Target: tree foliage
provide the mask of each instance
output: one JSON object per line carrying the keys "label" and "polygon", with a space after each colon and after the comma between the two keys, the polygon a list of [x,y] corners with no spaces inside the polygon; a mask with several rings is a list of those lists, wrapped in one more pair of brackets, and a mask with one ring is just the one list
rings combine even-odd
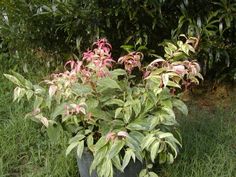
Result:
{"label": "tree foliage", "polygon": [[104,37],[108,38],[113,44],[114,48],[114,52],[118,57],[120,53],[120,46],[124,44],[146,46],[142,50],[151,49],[158,51],[162,51],[159,44],[166,39],[171,39],[175,42],[180,34],[187,34],[188,37],[198,37],[199,43],[197,53],[197,57],[202,66],[204,74],[210,78],[216,78],[219,80],[230,77],[234,78],[236,65],[234,57],[236,52],[235,35],[236,2],[232,0],[201,0],[197,1],[191,0],[132,0],[128,1],[122,0],[53,0],[49,1],[43,0],[2,0],[0,3],[0,37],[2,40],[2,46],[6,46],[11,54],[15,54],[16,50],[24,56],[26,52],[38,51],[40,48],[44,51],[55,53],[74,53],[81,54],[85,47],[97,38]]}

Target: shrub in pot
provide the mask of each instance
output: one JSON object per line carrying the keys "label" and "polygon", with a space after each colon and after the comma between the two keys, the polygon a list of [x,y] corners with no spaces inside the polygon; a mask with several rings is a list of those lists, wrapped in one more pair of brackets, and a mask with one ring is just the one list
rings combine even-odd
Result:
{"label": "shrub in pot", "polygon": [[[194,61],[186,60],[189,58],[190,52],[194,52],[195,38],[186,38],[185,42],[179,41],[175,44],[167,42],[165,45],[165,59],[159,58],[155,60],[145,67],[142,67],[141,61],[144,57],[142,53],[138,52],[131,52],[126,55],[119,58],[117,62],[111,56],[111,46],[106,39],[101,39],[94,43],[92,49],[84,52],[82,59],[68,61],[65,65],[65,72],[52,74],[50,79],[44,81],[34,85],[18,73],[8,74],[4,75],[18,86],[14,89],[14,100],[20,101],[25,95],[28,100],[34,98],[33,111],[26,116],[40,122],[49,129],[61,131],[60,127],[71,135],[66,153],[67,155],[75,148],[79,160],[89,154],[91,154],[91,165],[89,161],[90,174],[96,175],[100,177],[112,177],[123,172],[130,163],[139,162],[143,169],[138,169],[139,176],[157,176],[155,169],[155,164],[168,163],[173,163],[178,153],[181,146],[180,137],[178,130],[178,124],[175,118],[174,107],[187,114],[187,107],[178,97],[177,95],[192,84],[198,84],[198,81],[201,77],[199,65]],[[125,69],[120,69],[123,64]],[[136,74],[133,74],[136,68]]]}

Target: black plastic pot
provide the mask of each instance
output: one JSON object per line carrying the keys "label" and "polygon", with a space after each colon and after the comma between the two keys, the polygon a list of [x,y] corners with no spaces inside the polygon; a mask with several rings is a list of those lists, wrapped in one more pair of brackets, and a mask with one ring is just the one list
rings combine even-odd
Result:
{"label": "black plastic pot", "polygon": [[[81,159],[77,158],[77,162],[79,170],[80,177],[98,177],[98,176],[94,170],[91,176],[89,173],[90,166],[93,160],[93,158],[92,154],[88,151],[85,150],[82,155]],[[137,177],[142,169],[142,164],[140,161],[136,160],[135,164],[132,159],[125,169],[123,173],[118,170],[114,168],[114,177]]]}

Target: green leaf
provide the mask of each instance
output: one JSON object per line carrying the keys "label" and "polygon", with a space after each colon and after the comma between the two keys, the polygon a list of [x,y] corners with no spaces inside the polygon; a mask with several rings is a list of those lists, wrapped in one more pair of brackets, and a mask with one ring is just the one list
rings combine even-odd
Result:
{"label": "green leaf", "polygon": [[80,141],[78,144],[77,149],[77,157],[80,158],[81,158],[84,150],[84,141]]}
{"label": "green leaf", "polygon": [[141,145],[142,149],[146,149],[144,148],[148,149],[149,147],[156,139],[153,134],[148,134],[147,136],[143,138]]}
{"label": "green leaf", "polygon": [[133,105],[132,106],[132,107],[134,111],[136,116],[138,116],[139,112],[140,114],[141,109],[141,105],[140,100],[136,99],[138,100],[135,100]]}
{"label": "green leaf", "polygon": [[145,46],[139,46],[137,50],[138,51],[142,51],[147,50],[149,49]]}
{"label": "green leaf", "polygon": [[168,73],[166,74],[162,74],[162,80],[164,87],[166,87],[169,81],[169,77]]}
{"label": "green leaf", "polygon": [[169,80],[167,84],[167,86],[179,88],[180,88],[182,87],[178,84],[174,82]]}
{"label": "green leaf", "polygon": [[49,88],[49,98],[52,98],[55,94],[57,90],[57,86],[53,85],[52,84]]}
{"label": "green leaf", "polygon": [[52,119],[55,119],[56,117],[65,113],[65,109],[66,103],[61,103],[63,104],[58,105],[52,113],[51,116]]}
{"label": "green leaf", "polygon": [[165,53],[171,56],[172,54],[172,50],[170,48],[166,47],[164,47]]}
{"label": "green leaf", "polygon": [[49,108],[51,112],[51,110],[52,98],[48,97],[46,97],[45,101],[44,99],[45,103],[45,106]]}
{"label": "green leaf", "polygon": [[92,150],[92,147],[94,143],[93,135],[91,133],[87,138],[87,145],[90,150]]}
{"label": "green leaf", "polygon": [[140,177],[144,177],[147,173],[148,172],[147,169],[144,169],[140,171],[139,176]]}
{"label": "green leaf", "polygon": [[168,132],[159,132],[158,135],[159,138],[161,139],[169,137],[173,137],[173,134]]}
{"label": "green leaf", "polygon": [[137,119],[129,124],[127,125],[127,129],[132,130],[149,130],[150,126],[150,123],[148,119],[146,118],[140,117],[142,118]]}
{"label": "green leaf", "polygon": [[15,76],[7,74],[4,74],[5,77],[9,80],[15,84],[19,86],[24,86],[22,84]]}
{"label": "green leaf", "polygon": [[134,48],[134,46],[132,45],[122,45],[121,48],[128,52],[131,52]]}
{"label": "green leaf", "polygon": [[73,143],[71,142],[76,142],[80,141],[86,137],[82,134],[77,134],[77,135],[73,137],[69,140],[69,144]]}
{"label": "green leaf", "polygon": [[166,110],[164,111],[168,113],[169,114],[173,114],[168,112],[172,112],[173,105],[172,104],[171,100],[169,99],[164,99],[166,100],[162,100],[161,105],[163,106],[163,110]]}
{"label": "green leaf", "polygon": [[27,90],[26,92],[26,96],[28,100],[32,97],[34,93],[33,92],[32,90]]}
{"label": "green leaf", "polygon": [[95,145],[95,149],[98,150],[107,144],[108,140],[107,142],[106,137],[101,137]]}
{"label": "green leaf", "polygon": [[132,149],[128,148],[125,152],[125,155],[123,159],[122,166],[123,171],[129,163],[132,156],[136,156],[135,155]]}
{"label": "green leaf", "polygon": [[45,89],[38,85],[35,85],[33,86],[34,88],[33,87],[35,94],[39,94],[40,95],[44,94],[45,90]]}
{"label": "green leaf", "polygon": [[101,110],[101,108],[97,107],[98,108],[94,108],[88,109],[89,113],[90,111],[94,117],[97,118],[107,121],[111,121],[111,117],[109,116],[108,112]]}
{"label": "green leaf", "polygon": [[115,142],[113,143],[109,152],[109,158],[111,159],[118,154],[123,147],[124,147],[125,143],[123,140],[115,140]]}
{"label": "green leaf", "polygon": [[113,165],[119,170],[123,172],[123,170],[121,164],[119,155],[116,155],[116,156],[112,158]]}
{"label": "green leaf", "polygon": [[157,114],[154,116],[150,115],[149,117],[150,121],[150,130],[152,130],[156,128],[156,126],[160,124],[161,123],[160,118],[161,116]]}
{"label": "green leaf", "polygon": [[177,157],[178,153],[178,148],[175,143],[168,140],[165,142],[170,146],[168,147],[172,147],[171,148],[175,154],[175,159]]}
{"label": "green leaf", "polygon": [[105,157],[107,156],[108,146],[105,145],[103,146],[97,151],[95,151],[94,159],[90,167],[90,176],[93,170],[95,170],[95,168],[99,165],[101,165],[101,162],[105,160],[109,160]]}
{"label": "green leaf", "polygon": [[38,114],[33,117],[38,120],[42,123],[43,123],[44,126],[47,127],[49,126],[49,122],[48,119],[41,114]]}
{"label": "green leaf", "polygon": [[30,81],[26,80],[25,81],[25,87],[28,89],[33,89],[33,85]]}
{"label": "green leaf", "polygon": [[186,116],[188,115],[188,109],[185,103],[179,99],[174,99],[173,102],[173,106],[175,107],[180,111]]}
{"label": "green leaf", "polygon": [[166,143],[162,141],[161,140],[159,148],[157,153],[160,153],[164,151],[166,147]]}
{"label": "green leaf", "polygon": [[141,124],[135,123],[131,123],[127,125],[129,126],[125,127],[130,130],[148,130],[149,128],[150,127],[145,127]]}
{"label": "green leaf", "polygon": [[149,177],[159,177],[156,173],[152,172],[148,172]]}
{"label": "green leaf", "polygon": [[169,42],[167,42],[167,45],[169,49],[173,51],[177,50],[177,47],[173,44]]}
{"label": "green leaf", "polygon": [[105,177],[109,177],[113,176],[113,168],[111,160],[107,159],[103,161],[101,165],[101,170],[98,170],[98,176]]}
{"label": "green leaf", "polygon": [[136,140],[136,141],[141,142],[143,140],[144,136],[140,131],[131,131],[130,133],[129,131],[129,136]]}
{"label": "green leaf", "polygon": [[26,80],[22,75],[14,71],[11,71],[16,78],[22,83],[24,83]]}
{"label": "green leaf", "polygon": [[167,162],[168,164],[172,164],[174,162],[174,158],[172,154],[170,153],[168,153],[167,156]]}
{"label": "green leaf", "polygon": [[161,117],[162,115],[166,120],[163,121],[167,121],[167,122],[175,120],[175,114],[172,108],[168,107],[163,107],[159,113]]}
{"label": "green leaf", "polygon": [[66,151],[66,157],[79,143],[79,141],[75,142],[77,141],[72,142],[67,148]]}
{"label": "green leaf", "polygon": [[32,83],[24,78],[22,75],[16,72],[12,71],[13,75],[4,74],[4,76],[15,84],[19,86],[24,87],[27,89],[32,89],[33,87]]}
{"label": "green leaf", "polygon": [[190,51],[194,53],[195,53],[195,49],[190,45],[188,45]]}
{"label": "green leaf", "polygon": [[115,118],[117,118],[121,112],[123,108],[117,108],[115,112]]}
{"label": "green leaf", "polygon": [[72,88],[72,92],[76,94],[77,95],[81,96],[82,95],[88,94],[92,92],[92,88],[87,85],[84,85],[77,83],[73,85]]}
{"label": "green leaf", "polygon": [[182,51],[188,55],[189,55],[189,49],[190,51],[189,46],[188,44],[183,44],[181,47]]}
{"label": "green leaf", "polygon": [[98,90],[102,91],[101,92],[107,89],[121,89],[117,82],[114,80],[108,77],[104,78],[103,78],[97,81],[99,82],[97,83],[99,87]]}
{"label": "green leaf", "polygon": [[103,104],[105,105],[117,105],[122,107],[124,105],[124,101],[119,99],[110,99],[112,100],[108,100],[108,101]]}
{"label": "green leaf", "polygon": [[18,101],[25,95],[26,91],[25,89],[20,87],[16,87],[14,90],[14,96],[13,101],[19,100]]}
{"label": "green leaf", "polygon": [[178,61],[178,60],[182,60],[188,57],[186,55],[184,52],[180,51],[176,52],[173,54],[173,60]]}
{"label": "green leaf", "polygon": [[117,78],[118,76],[127,75],[126,71],[123,69],[115,69],[110,72],[112,77],[113,78]]}
{"label": "green leaf", "polygon": [[143,38],[139,37],[135,44],[135,46],[143,44],[142,43],[142,39]]}
{"label": "green leaf", "polygon": [[43,101],[43,98],[38,96],[35,96],[34,106],[34,110],[35,109],[39,108]]}
{"label": "green leaf", "polygon": [[163,152],[159,154],[159,163],[162,164],[166,162],[166,154],[167,153]]}
{"label": "green leaf", "polygon": [[154,163],[155,159],[156,158],[160,143],[159,141],[155,141],[152,145],[150,149],[150,156],[153,163]]}
{"label": "green leaf", "polygon": [[183,44],[183,42],[181,41],[177,41],[177,45],[181,48]]}
{"label": "green leaf", "polygon": [[140,142],[133,138],[134,137],[128,136],[127,136],[125,140],[127,146],[130,147],[130,148],[135,150],[136,151],[141,151],[140,146]]}
{"label": "green leaf", "polygon": [[116,120],[112,120],[110,124],[111,125],[113,129],[123,129],[125,126],[125,124],[122,120],[118,119],[114,119]]}
{"label": "green leaf", "polygon": [[132,108],[130,106],[126,106],[128,107],[123,108],[124,112],[124,115],[123,119],[125,123],[128,123],[131,117],[132,113]]}
{"label": "green leaf", "polygon": [[86,100],[86,105],[88,106],[88,110],[89,112],[93,109],[97,107],[98,107],[99,101],[97,99],[93,98],[88,98],[87,102]]}

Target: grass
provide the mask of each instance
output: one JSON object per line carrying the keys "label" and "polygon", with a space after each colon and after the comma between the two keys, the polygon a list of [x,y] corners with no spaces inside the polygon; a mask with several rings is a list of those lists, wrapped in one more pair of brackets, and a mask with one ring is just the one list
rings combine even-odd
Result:
{"label": "grass", "polygon": [[[2,77],[2,73],[9,72],[2,67],[0,74],[0,177],[77,177],[77,171],[76,162],[73,156],[65,157],[65,149],[67,145],[67,141],[62,137],[62,141],[55,144],[50,143],[44,129],[39,125],[31,121],[23,119],[30,106],[24,103],[12,103],[12,84]],[[167,166],[163,166],[161,176],[166,177],[236,177],[236,120],[235,116],[236,108],[234,105],[225,110],[217,109],[209,111],[200,109],[194,105],[190,105],[190,113],[188,118],[180,118],[180,122],[183,138],[183,147],[179,156],[173,165]],[[37,65],[26,75],[32,79],[36,80],[44,75],[39,71],[45,71]]]}
{"label": "grass", "polygon": [[224,110],[220,108],[213,110],[209,111],[203,110],[192,105],[190,109],[190,113],[188,118],[181,119],[180,122],[182,131],[183,141],[183,148],[181,153],[177,160],[174,164],[170,166],[166,166],[163,171],[163,176],[172,177],[236,177],[236,119],[235,115],[236,111],[236,106],[231,106]]}
{"label": "grass", "polygon": [[[72,156],[65,157],[65,150],[68,144],[67,140],[64,138],[59,142],[54,144],[50,143],[44,129],[36,123],[29,120],[24,119],[25,114],[30,111],[30,105],[25,103],[13,103],[12,101],[13,85],[3,77],[2,73],[8,73],[8,70],[2,66],[0,66],[0,177],[71,177],[77,176],[76,161]],[[43,77],[45,74],[45,69],[36,64],[29,72],[24,74],[25,75],[32,80],[36,80]]]}

